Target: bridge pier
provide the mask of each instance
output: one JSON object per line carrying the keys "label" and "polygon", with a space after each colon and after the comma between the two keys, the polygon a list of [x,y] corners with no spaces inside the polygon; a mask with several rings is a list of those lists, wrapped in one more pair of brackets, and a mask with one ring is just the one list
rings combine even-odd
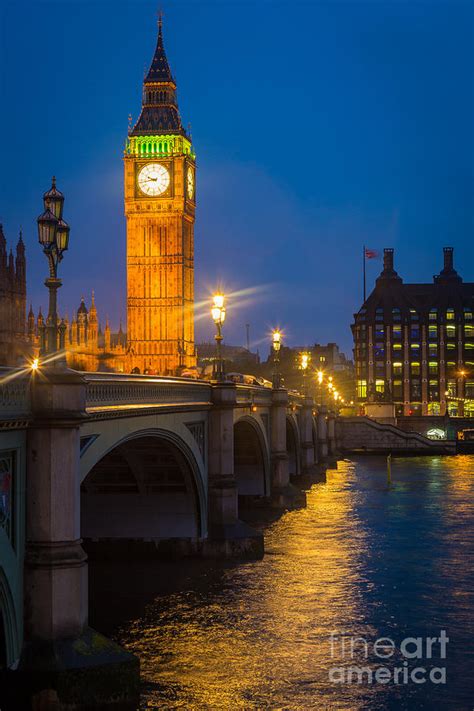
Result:
{"label": "bridge pier", "polygon": [[294,509],[306,504],[306,495],[290,483],[286,437],[286,416],[288,405],[288,394],[285,389],[279,388],[272,391],[271,420],[271,450],[270,454],[271,460],[271,492],[270,497],[271,505],[277,508]]}
{"label": "bridge pier", "polygon": [[101,708],[128,707],[132,709],[138,698],[139,662],[134,656],[88,627],[87,557],[81,545],[79,506],[79,427],[85,415],[85,383],[77,373],[59,367],[43,368],[32,381],[32,421],[27,434],[26,538],[24,590],[25,607],[24,644],[17,669],[7,675],[11,704],[5,703],[6,709],[39,708],[74,710],[93,703]]}
{"label": "bridge pier", "polygon": [[230,557],[262,557],[264,552],[263,536],[239,519],[238,510],[238,491],[234,471],[234,409],[236,405],[236,386],[231,383],[220,383],[212,386],[212,401],[213,405],[209,414],[208,485],[208,504],[209,518],[208,537],[203,546],[204,555],[215,556],[222,555]]}

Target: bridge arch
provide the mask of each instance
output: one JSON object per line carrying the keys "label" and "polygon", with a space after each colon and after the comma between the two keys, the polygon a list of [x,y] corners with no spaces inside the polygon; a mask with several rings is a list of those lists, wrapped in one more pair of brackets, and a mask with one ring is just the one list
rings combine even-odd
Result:
{"label": "bridge arch", "polygon": [[18,658],[20,651],[20,643],[15,608],[11,591],[10,586],[3,570],[0,568],[0,670],[12,664]]}
{"label": "bridge arch", "polygon": [[198,463],[190,447],[177,435],[167,430],[149,429],[135,432],[123,438],[107,451],[92,467],[81,484],[81,534],[84,539],[101,540],[136,540],[199,539],[205,535],[207,514],[206,499],[202,478]]}
{"label": "bridge arch", "polygon": [[287,415],[286,420],[286,445],[288,457],[288,468],[290,477],[299,476],[301,472],[300,457],[299,434],[298,426],[295,417],[292,415]]}
{"label": "bridge arch", "polygon": [[270,472],[268,447],[262,427],[255,417],[244,415],[234,423],[234,472],[239,496],[269,496],[269,473]]}

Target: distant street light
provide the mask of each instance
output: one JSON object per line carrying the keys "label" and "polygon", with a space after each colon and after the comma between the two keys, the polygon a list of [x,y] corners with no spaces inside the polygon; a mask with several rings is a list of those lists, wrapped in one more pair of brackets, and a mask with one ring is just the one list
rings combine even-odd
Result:
{"label": "distant street light", "polygon": [[58,352],[58,333],[59,335],[59,347],[62,351],[65,346],[65,336],[66,326],[62,323],[58,328],[57,299],[57,291],[63,283],[57,276],[58,263],[62,260],[64,252],[68,249],[70,228],[62,218],[64,196],[56,187],[56,180],[53,176],[51,189],[44,194],[43,198],[45,210],[37,219],[39,241],[48,260],[49,268],[49,276],[44,282],[49,291],[49,309],[45,327],[41,337],[40,355],[48,355]]}
{"label": "distant street light", "polygon": [[216,325],[217,331],[215,336],[217,355],[217,360],[216,379],[221,383],[224,379],[224,372],[222,354],[222,342],[223,338],[222,333],[222,326],[225,320],[226,313],[225,304],[225,296],[222,294],[215,294],[213,297],[213,305],[211,311],[212,317]]}
{"label": "distant street light", "polygon": [[322,370],[318,370],[320,371],[317,371],[318,393],[318,402],[319,406],[322,406],[322,402],[323,398],[322,393],[323,392],[322,387],[324,378],[324,374]]}
{"label": "distant street light", "polygon": [[281,346],[281,331],[275,330],[272,335],[273,357],[273,384],[272,382],[274,388],[280,388],[279,360],[279,354]]}
{"label": "distant street light", "polygon": [[300,355],[300,366],[303,372],[303,395],[307,397],[307,372],[311,356],[310,353],[302,352]]}

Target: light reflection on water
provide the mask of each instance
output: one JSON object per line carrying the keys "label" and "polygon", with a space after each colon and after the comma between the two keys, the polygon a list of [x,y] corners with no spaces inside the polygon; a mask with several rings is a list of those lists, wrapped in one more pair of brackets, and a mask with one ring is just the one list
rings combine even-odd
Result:
{"label": "light reflection on water", "polygon": [[[474,457],[393,459],[391,486],[387,485],[385,461],[376,457],[339,462],[337,469],[327,471],[327,483],[315,484],[307,495],[307,508],[285,514],[265,529],[266,555],[262,561],[232,565],[216,563],[170,564],[146,570],[130,568],[129,582],[136,592],[146,590],[151,600],[144,610],[127,609],[126,583],[121,582],[125,601],[120,612],[137,618],[121,627],[115,638],[140,657],[143,681],[143,708],[170,709],[290,709],[305,711],[309,709],[472,709],[474,652],[472,643],[474,575]],[[332,660],[329,634],[360,636],[372,641],[386,635],[399,642],[406,636],[436,636],[445,628],[449,637],[446,685],[342,685],[329,682],[329,668],[343,664],[366,664],[360,644],[358,658],[343,661],[338,650]],[[382,663],[389,667],[400,664],[400,657]]]}

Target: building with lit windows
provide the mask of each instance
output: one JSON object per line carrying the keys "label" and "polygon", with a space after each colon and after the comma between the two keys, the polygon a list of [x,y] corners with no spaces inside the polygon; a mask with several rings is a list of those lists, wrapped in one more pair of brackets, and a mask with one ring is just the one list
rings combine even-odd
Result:
{"label": "building with lit windows", "polygon": [[453,248],[445,247],[444,252],[444,266],[441,272],[433,278],[433,283],[421,284],[405,284],[394,268],[393,249],[385,249],[383,267],[374,289],[356,315],[352,326],[358,402],[362,405],[372,402],[394,403],[396,416],[442,415],[474,417],[474,283],[465,283],[453,267]]}

